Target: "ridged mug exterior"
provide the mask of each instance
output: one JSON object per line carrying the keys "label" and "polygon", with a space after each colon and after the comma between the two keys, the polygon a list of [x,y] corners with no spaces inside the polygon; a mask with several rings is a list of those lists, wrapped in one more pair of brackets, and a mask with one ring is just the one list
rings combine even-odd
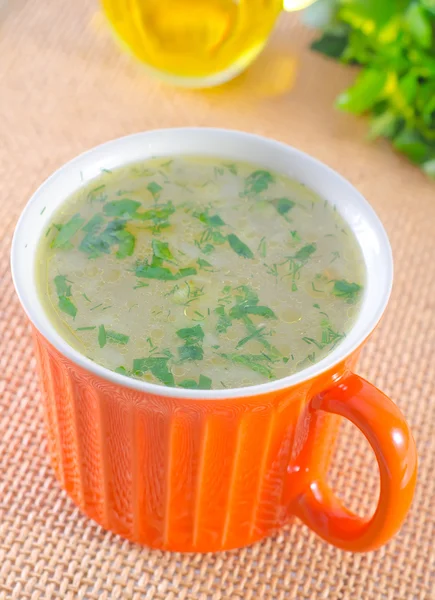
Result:
{"label": "ridged mug exterior", "polygon": [[292,502],[300,491],[296,481],[293,490],[291,479],[297,465],[309,466],[303,445],[309,434],[316,437],[317,468],[327,473],[337,433],[338,416],[326,414],[311,432],[307,407],[313,395],[329,386],[356,362],[354,356],[323,376],[277,392],[228,400],[202,401],[144,393],[109,382],[77,366],[58,352],[38,331],[33,330],[44,400],[50,455],[57,478],[83,512],[103,526],[135,542],[167,550],[195,552],[219,551],[247,545],[271,534],[289,521]]}

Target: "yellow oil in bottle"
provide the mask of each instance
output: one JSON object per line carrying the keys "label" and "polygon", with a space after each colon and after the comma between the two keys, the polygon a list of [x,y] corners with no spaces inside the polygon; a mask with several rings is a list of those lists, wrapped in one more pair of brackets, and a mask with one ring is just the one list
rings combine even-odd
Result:
{"label": "yellow oil in bottle", "polygon": [[[245,68],[263,48],[283,6],[283,0],[102,0],[104,10],[120,41],[146,65],[170,81],[194,87],[218,84],[234,76]],[[286,5],[290,5],[307,4],[308,0],[285,0]]]}

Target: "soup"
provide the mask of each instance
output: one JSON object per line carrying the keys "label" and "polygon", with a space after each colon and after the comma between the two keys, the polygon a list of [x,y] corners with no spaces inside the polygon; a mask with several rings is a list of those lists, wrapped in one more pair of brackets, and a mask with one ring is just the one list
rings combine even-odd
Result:
{"label": "soup", "polygon": [[72,347],[95,362],[124,375],[167,386],[197,389],[219,389],[248,386],[287,376],[319,361],[341,343],[355,321],[362,298],[365,272],[361,251],[356,239],[335,208],[301,184],[282,175],[251,164],[199,157],[155,158],[113,170],[102,170],[101,175],[67,199],[57,212],[39,244],[37,255],[37,280],[41,302],[57,331]]}

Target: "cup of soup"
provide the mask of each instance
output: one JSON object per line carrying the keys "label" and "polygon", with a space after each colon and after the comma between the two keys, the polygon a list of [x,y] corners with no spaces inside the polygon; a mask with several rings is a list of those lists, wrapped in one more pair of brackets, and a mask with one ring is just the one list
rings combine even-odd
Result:
{"label": "cup of soup", "polygon": [[[401,526],[410,506],[416,481],[417,461],[414,439],[398,407],[376,387],[353,372],[360,351],[381,318],[389,298],[394,271],[388,237],[370,205],[345,179],[319,161],[282,143],[241,132],[194,128],[147,131],[109,142],[84,153],[58,170],[34,193],[17,224],[12,247],[12,270],[16,290],[32,326],[42,388],[50,454],[57,479],[84,513],[105,527],[131,540],[159,549],[208,552],[246,546],[270,534],[296,516],[330,544],[352,551],[371,551],[389,540]],[[340,417],[350,420],[363,432],[374,450],[379,466],[381,489],[378,505],[372,517],[363,518],[347,510],[327,483],[327,474]]]}

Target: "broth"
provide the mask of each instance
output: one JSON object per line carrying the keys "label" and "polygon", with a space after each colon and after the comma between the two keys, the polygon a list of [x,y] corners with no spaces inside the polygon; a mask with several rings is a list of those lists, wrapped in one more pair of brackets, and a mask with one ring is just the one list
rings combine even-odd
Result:
{"label": "broth", "polygon": [[69,344],[95,362],[123,374],[159,384],[189,388],[218,389],[248,386],[290,375],[320,360],[341,342],[354,323],[363,295],[365,269],[361,250],[351,230],[334,207],[301,184],[282,175],[248,163],[197,157],[173,157],[146,160],[111,171],[104,169],[99,177],[67,199],[55,214],[52,223],[40,241],[37,254],[37,282],[42,303],[55,328]]}

